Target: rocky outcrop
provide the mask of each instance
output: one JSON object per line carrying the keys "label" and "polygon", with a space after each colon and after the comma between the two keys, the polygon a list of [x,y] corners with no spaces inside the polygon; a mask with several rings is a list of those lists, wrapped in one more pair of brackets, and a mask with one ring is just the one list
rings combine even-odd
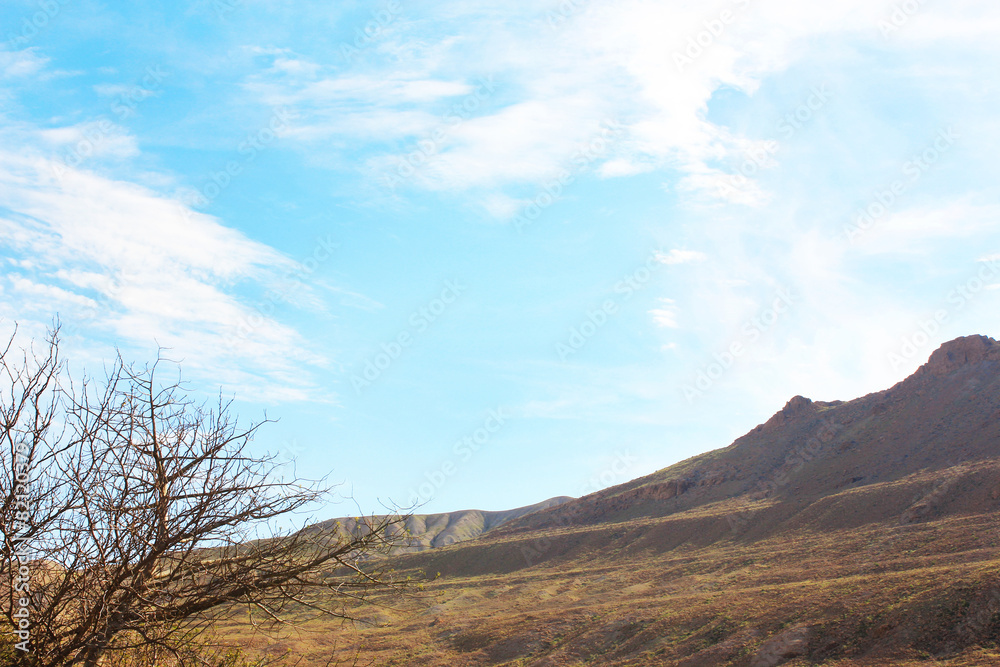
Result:
{"label": "rocky outcrop", "polygon": [[810,630],[807,626],[798,626],[785,631],[765,641],[755,654],[751,662],[751,667],[773,667],[793,658],[801,656],[807,653]]}
{"label": "rocky outcrop", "polygon": [[994,339],[983,335],[974,335],[957,338],[940,346],[930,357],[928,361],[916,373],[920,375],[930,374],[938,376],[950,373],[964,366],[985,361],[1000,361],[1000,343]]}
{"label": "rocky outcrop", "polygon": [[815,412],[816,408],[812,400],[800,395],[797,395],[788,401],[783,408],[762,425],[761,430],[768,431],[782,427],[798,417]]}

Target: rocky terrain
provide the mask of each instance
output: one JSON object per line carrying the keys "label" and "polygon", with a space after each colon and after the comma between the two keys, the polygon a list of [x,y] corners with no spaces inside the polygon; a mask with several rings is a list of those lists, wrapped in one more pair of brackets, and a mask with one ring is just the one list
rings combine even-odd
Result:
{"label": "rocky terrain", "polygon": [[448,543],[448,526],[470,525],[478,537],[392,558],[393,568],[427,582],[412,598],[357,610],[363,621],[355,625],[292,633],[270,651],[292,648],[307,660],[319,660],[337,645],[380,665],[644,665],[772,667],[776,665],[1000,665],[1000,343],[984,336],[969,336],[943,345],[916,373],[888,389],[850,401],[821,403],[797,395],[778,413],[725,448],[700,455],[634,481],[581,498],[518,511],[499,522],[473,512],[413,523],[427,534],[426,546]]}

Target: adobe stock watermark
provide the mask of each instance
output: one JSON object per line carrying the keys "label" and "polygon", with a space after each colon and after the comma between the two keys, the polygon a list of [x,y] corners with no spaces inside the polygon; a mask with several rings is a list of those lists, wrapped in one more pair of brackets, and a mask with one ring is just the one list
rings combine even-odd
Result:
{"label": "adobe stock watermark", "polygon": [[533,224],[541,215],[543,211],[555,203],[561,196],[564,189],[575,181],[574,172],[582,171],[595,161],[603,157],[614,142],[624,134],[624,127],[615,121],[605,121],[600,124],[600,130],[589,140],[580,146],[570,159],[573,169],[562,168],[554,179],[543,183],[542,187],[511,220],[516,231],[520,234],[524,228]]}
{"label": "adobe stock watermark", "polygon": [[23,17],[20,23],[18,32],[8,32],[7,39],[8,51],[20,50],[27,46],[41,31],[45,30],[60,13],[65,5],[69,4],[71,0],[37,0],[38,10]]}
{"label": "adobe stock watermark", "polygon": [[627,480],[626,476],[629,470],[633,468],[637,458],[632,455],[630,451],[627,449],[623,451],[616,451],[611,463],[600,472],[590,477],[586,482],[582,483],[577,492],[579,498],[602,490],[622,481]]}
{"label": "adobe stock watermark", "polygon": [[555,348],[557,354],[562,361],[579,351],[606,325],[610,318],[618,313],[622,302],[629,300],[635,293],[644,288],[651,279],[655,271],[664,265],[665,256],[660,250],[656,250],[646,259],[645,263],[619,280],[612,289],[616,297],[605,299],[597,308],[587,311],[585,319],[579,324],[570,328],[568,337],[563,341],[557,342]]}
{"label": "adobe stock watermark", "polygon": [[773,164],[773,157],[779,152],[781,144],[771,138],[744,152],[745,158],[738,168],[738,173],[729,175],[718,182],[718,193],[721,198],[728,199],[738,192],[745,192],[751,184],[751,179],[763,169]]}
{"label": "adobe stock watermark", "polygon": [[[572,526],[576,519],[586,516],[587,510],[593,508],[593,500],[583,501],[584,497],[597,492],[628,479],[627,474],[634,466],[636,459],[629,450],[615,452],[613,461],[601,472],[589,478],[579,489],[580,497],[561,506],[552,523],[556,528]],[[543,559],[552,547],[551,539],[544,537],[532,540],[529,545],[519,547],[522,555],[529,567]]]}
{"label": "adobe stock watermark", "polygon": [[951,125],[939,131],[930,145],[919,153],[914,155],[902,165],[901,170],[903,178],[897,179],[876,191],[872,201],[864,207],[855,212],[853,224],[845,225],[844,232],[849,242],[854,243],[881,220],[908,190],[926,174],[931,168],[960,138]]}
{"label": "adobe stock watermark", "polygon": [[225,19],[231,13],[245,6],[244,0],[211,0],[211,6],[215,13],[217,18],[221,20]]}
{"label": "adobe stock watermark", "polygon": [[702,22],[703,29],[688,37],[686,47],[680,51],[674,51],[673,59],[679,73],[683,73],[685,67],[692,65],[723,36],[727,28],[737,20],[739,11],[746,10],[751,5],[751,0],[735,0],[733,7],[721,10],[717,16]]}
{"label": "adobe stock watermark", "polygon": [[887,39],[894,33],[898,31],[910,21],[922,8],[925,0],[905,0],[894,5],[889,15],[878,22],[878,27],[883,37]]}
{"label": "adobe stock watermark", "polygon": [[805,98],[795,109],[788,113],[778,122],[776,129],[784,139],[790,139],[808,123],[812,120],[819,111],[824,108],[832,96],[827,83],[810,87],[809,93]]}
{"label": "adobe stock watermark", "polygon": [[119,121],[124,121],[135,115],[138,104],[153,96],[162,88],[162,82],[170,75],[159,66],[146,67],[143,76],[139,82],[129,88],[129,90],[118,95],[111,105],[111,110],[117,117]]}
{"label": "adobe stock watermark", "polygon": [[384,373],[415,341],[417,336],[425,331],[446,312],[467,288],[456,280],[446,280],[445,285],[438,296],[419,308],[411,314],[408,320],[409,328],[403,330],[393,339],[380,345],[380,351],[365,361],[362,373],[351,373],[351,383],[357,395],[378,380]]}
{"label": "adobe stock watermark", "polygon": [[339,246],[330,234],[318,239],[311,255],[297,263],[295,269],[285,274],[282,288],[267,290],[262,299],[253,304],[253,312],[244,316],[237,325],[233,333],[226,341],[231,348],[238,348],[262,325],[273,315],[278,305],[289,302],[295,293],[303,289],[316,271],[333,257]]}
{"label": "adobe stock watermark", "polygon": [[383,36],[384,31],[396,21],[402,12],[402,4],[397,0],[389,0],[382,9],[373,9],[370,13],[371,18],[362,26],[358,26],[354,28],[355,38],[350,42],[340,42],[340,53],[348,62],[352,62],[360,56],[361,52]]}
{"label": "adobe stock watermark", "polygon": [[[750,184],[750,179],[773,163],[773,159],[780,151],[782,144],[776,139],[767,139],[745,152],[743,161],[740,165],[737,173],[719,182],[719,194],[727,200],[733,193],[745,191]],[[775,130],[784,140],[788,140],[809,124],[826,105],[833,95],[826,84],[811,86],[807,95],[798,106],[780,119],[776,125]]]}
{"label": "adobe stock watermark", "polygon": [[450,457],[434,470],[424,473],[424,480],[417,486],[411,489],[406,507],[413,508],[431,500],[435,495],[459,470],[462,463],[467,463],[490,443],[493,438],[505,425],[509,417],[500,406],[490,410],[481,424],[453,444]]}
{"label": "adobe stock watermark", "polygon": [[223,169],[211,173],[209,181],[199,188],[196,194],[187,198],[182,202],[187,205],[182,207],[185,217],[190,217],[189,206],[203,207],[210,204],[230,186],[235,178],[267,148],[289,128],[290,113],[285,107],[276,110],[265,126],[254,132],[248,133],[245,138],[237,147],[237,152],[241,158],[228,160]]}
{"label": "adobe stock watermark", "polygon": [[492,75],[478,77],[478,86],[460,101],[453,104],[441,118],[438,124],[425,136],[416,142],[415,148],[397,161],[395,173],[382,174],[382,183],[394,191],[405,181],[413,178],[422,168],[426,167],[441,150],[447,137],[460,125],[469,119],[497,89]]}
{"label": "adobe stock watermark", "polygon": [[778,289],[769,307],[745,322],[740,330],[740,337],[732,342],[722,351],[713,354],[713,360],[699,370],[693,382],[682,386],[681,391],[689,404],[693,404],[695,400],[704,396],[733,366],[740,357],[745,353],[749,346],[755,343],[783,317],[795,305],[796,300],[787,289]]}
{"label": "adobe stock watermark", "polygon": [[31,579],[29,537],[32,526],[33,509],[31,502],[31,446],[20,436],[15,443],[13,463],[14,490],[14,519],[11,525],[13,533],[7,537],[12,547],[10,569],[17,574],[13,579],[13,589],[10,594],[15,606],[11,615],[16,625],[13,630],[19,641],[13,645],[16,649],[25,653],[30,652],[31,630]]}
{"label": "adobe stock watermark", "polygon": [[899,346],[887,354],[887,360],[894,371],[907,362],[923,354],[922,350],[933,341],[935,336],[954,314],[962,309],[993,283],[989,282],[1000,279],[1000,254],[980,259],[980,266],[975,274],[949,291],[945,299],[946,305],[921,320],[913,332],[903,337]]}
{"label": "adobe stock watermark", "polygon": [[565,24],[569,19],[583,8],[592,4],[592,0],[562,0],[555,10],[548,10],[545,15],[549,26],[554,29],[558,28]]}

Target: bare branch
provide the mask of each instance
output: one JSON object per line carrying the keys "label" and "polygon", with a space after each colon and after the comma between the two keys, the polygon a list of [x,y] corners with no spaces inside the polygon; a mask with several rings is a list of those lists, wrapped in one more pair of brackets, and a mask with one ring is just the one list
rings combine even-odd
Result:
{"label": "bare branch", "polygon": [[[252,623],[268,630],[306,614],[350,619],[352,607],[380,591],[401,591],[406,582],[396,582],[379,557],[400,543],[403,515],[370,516],[353,526],[275,533],[273,522],[329,497],[325,480],[276,479],[274,458],[253,455],[249,445],[267,420],[243,426],[230,414],[231,403],[220,398],[214,406],[192,402],[180,380],[160,384],[158,371],[165,360],[162,353],[151,366],[133,367],[118,357],[99,384],[85,376],[77,385],[58,383],[61,368],[56,330],[42,355],[24,352],[17,359],[11,338],[0,356],[0,451],[4,461],[0,521],[4,553],[0,576],[7,585],[2,599],[5,619],[16,627],[18,548],[30,544],[32,643],[34,666],[81,665],[88,667],[141,654],[181,665],[208,664],[199,648],[211,624],[245,607]],[[18,486],[17,471],[27,458],[31,482]],[[30,508],[31,522],[23,522],[25,508]]]}

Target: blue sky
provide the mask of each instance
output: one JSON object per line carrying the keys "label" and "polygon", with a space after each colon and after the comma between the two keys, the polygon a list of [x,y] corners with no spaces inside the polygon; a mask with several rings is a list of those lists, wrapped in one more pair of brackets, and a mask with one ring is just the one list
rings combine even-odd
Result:
{"label": "blue sky", "polygon": [[889,386],[912,372],[938,344],[961,334],[998,334],[1000,251],[996,161],[1000,10],[990,2],[771,1],[683,2],[322,2],[274,0],[204,0],[179,3],[7,0],[0,11],[0,321],[37,337],[57,313],[64,325],[64,350],[75,367],[98,371],[118,346],[128,359],[149,360],[164,345],[197,392],[234,394],[243,418],[275,417],[253,446],[295,460],[301,473],[330,476],[367,511],[383,502],[422,503],[426,511],[508,508],[619,483],[732,441],[799,394],[820,400],[847,399]]}

